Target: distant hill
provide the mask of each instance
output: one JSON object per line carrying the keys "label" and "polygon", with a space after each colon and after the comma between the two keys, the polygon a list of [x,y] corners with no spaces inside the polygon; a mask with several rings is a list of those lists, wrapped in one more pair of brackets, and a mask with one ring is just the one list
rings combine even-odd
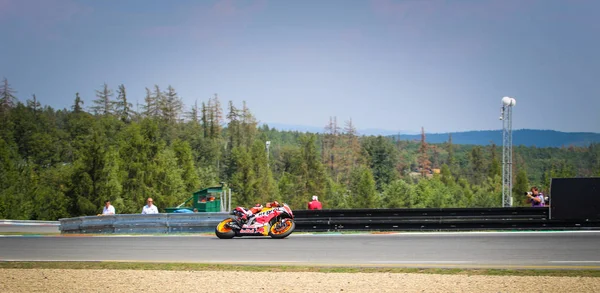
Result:
{"label": "distant hill", "polygon": [[[325,129],[325,125],[321,127],[310,126],[300,125],[284,124],[278,123],[260,123],[260,125],[266,124],[271,128],[287,131],[294,131],[316,133],[323,133]],[[398,134],[415,134],[419,133],[415,131],[399,130],[394,130],[371,128],[366,129],[357,129],[358,135],[379,135],[388,136]],[[339,126],[343,128],[343,124]]]}
{"label": "distant hill", "polygon": [[[586,146],[592,143],[600,143],[600,133],[578,132],[562,132],[550,130],[539,130],[523,129],[521,130],[513,130],[513,145],[518,146],[518,145],[542,147],[557,147],[573,145],[576,146]],[[498,145],[502,145],[502,130],[492,130],[488,131],[476,131],[458,132],[452,133],[453,144],[489,145],[492,142]],[[426,141],[429,143],[442,143],[448,141],[449,133],[438,133],[432,134],[426,133]],[[420,140],[422,135],[399,135],[400,140]],[[396,134],[390,137],[398,137]]]}

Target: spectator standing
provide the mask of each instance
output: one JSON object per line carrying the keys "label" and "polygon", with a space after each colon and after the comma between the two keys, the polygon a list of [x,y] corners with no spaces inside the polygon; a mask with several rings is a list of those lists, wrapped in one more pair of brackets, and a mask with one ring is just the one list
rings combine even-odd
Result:
{"label": "spectator standing", "polygon": [[105,203],[105,205],[103,209],[102,215],[114,215],[115,213],[115,209],[113,205],[112,207],[110,200],[106,200]]}
{"label": "spectator standing", "polygon": [[312,201],[308,203],[308,209],[311,210],[320,210],[322,209],[322,205],[321,202],[318,201],[318,196],[314,195],[316,196],[312,196]]}
{"label": "spectator standing", "polygon": [[543,194],[544,193],[539,192],[538,188],[536,187],[531,187],[531,192],[527,193],[528,201],[531,205],[533,207],[544,207],[545,205],[545,198]]}
{"label": "spectator standing", "polygon": [[154,204],[153,206],[153,200],[152,198],[148,198],[147,201],[147,205],[144,206],[142,212],[142,214],[157,214],[159,213],[157,208]]}

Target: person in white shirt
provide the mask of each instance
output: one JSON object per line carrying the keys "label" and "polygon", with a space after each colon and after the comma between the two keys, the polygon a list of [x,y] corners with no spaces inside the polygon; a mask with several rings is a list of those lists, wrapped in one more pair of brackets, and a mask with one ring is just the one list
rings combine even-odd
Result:
{"label": "person in white shirt", "polygon": [[144,206],[142,212],[142,214],[158,214],[159,212],[156,206],[154,205],[153,204],[153,200],[152,198],[148,198],[147,201],[147,205]]}
{"label": "person in white shirt", "polygon": [[114,215],[115,213],[115,208],[112,206],[110,201],[108,200],[106,200],[105,203],[105,205],[103,209],[102,215]]}

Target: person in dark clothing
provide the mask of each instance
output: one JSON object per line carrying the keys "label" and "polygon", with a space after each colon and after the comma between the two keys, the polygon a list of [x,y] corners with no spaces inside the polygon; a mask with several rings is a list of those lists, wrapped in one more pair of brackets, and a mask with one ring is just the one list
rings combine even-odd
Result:
{"label": "person in dark clothing", "polygon": [[539,192],[538,188],[536,187],[532,187],[530,192],[526,193],[528,203],[531,203],[532,208],[533,207],[544,207],[545,205],[545,198],[543,194],[544,193]]}

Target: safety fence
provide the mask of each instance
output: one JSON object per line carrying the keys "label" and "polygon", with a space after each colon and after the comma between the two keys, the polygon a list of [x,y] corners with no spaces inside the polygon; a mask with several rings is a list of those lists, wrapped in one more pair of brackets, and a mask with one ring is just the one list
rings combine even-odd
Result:
{"label": "safety fence", "polygon": [[59,221],[46,221],[24,220],[8,220],[0,219],[0,234],[13,233],[39,234],[44,233],[55,233],[59,232]]}
{"label": "safety fence", "polygon": [[59,221],[46,221],[26,220],[6,220],[2,219],[4,220],[0,220],[0,225],[23,226],[59,226]]}
{"label": "safety fence", "polygon": [[549,208],[518,207],[516,208],[456,208],[418,209],[372,209],[296,211],[296,230],[301,231],[312,231],[316,232],[329,231],[425,231],[480,230],[563,230],[600,229],[600,220],[593,221],[585,220],[549,220]]}
{"label": "safety fence", "polygon": [[203,232],[213,231],[219,222],[228,217],[228,213],[188,213],[182,214],[172,213],[165,213],[161,214],[121,214],[105,216],[89,216],[72,218],[60,219],[60,231],[64,234],[101,234],[105,233],[110,234],[153,234]]}
{"label": "safety fence", "polygon": [[[469,209],[455,208],[445,208],[443,209],[363,209],[341,210],[295,210],[296,231],[304,232],[351,231],[438,231],[467,230],[563,230],[600,229],[600,221],[578,220],[561,221],[557,220],[549,220],[549,208],[473,208]],[[151,215],[131,214],[69,218],[60,220],[60,231],[65,234],[80,233],[151,234],[209,232],[213,231],[218,223],[229,216],[227,213],[189,213],[184,214],[155,214]]]}

